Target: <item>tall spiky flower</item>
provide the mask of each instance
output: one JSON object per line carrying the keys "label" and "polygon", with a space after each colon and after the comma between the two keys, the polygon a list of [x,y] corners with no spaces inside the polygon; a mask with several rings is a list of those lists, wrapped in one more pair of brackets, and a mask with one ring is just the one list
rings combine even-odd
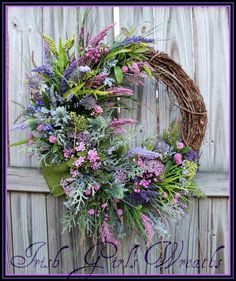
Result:
{"label": "tall spiky flower", "polygon": [[154,232],[153,227],[151,223],[151,221],[149,217],[143,214],[141,214],[141,220],[144,227],[147,239],[147,246],[149,246],[150,245],[152,241],[154,236]]}
{"label": "tall spiky flower", "polygon": [[119,245],[119,241],[118,241],[114,239],[112,231],[110,226],[105,220],[102,225],[101,234],[101,238],[103,243],[110,242],[116,245],[117,246]]}
{"label": "tall spiky flower", "polygon": [[109,25],[102,30],[96,35],[90,39],[88,43],[93,47],[99,46],[98,45],[99,43],[103,41],[103,40],[107,34],[107,32],[116,24],[111,24]]}

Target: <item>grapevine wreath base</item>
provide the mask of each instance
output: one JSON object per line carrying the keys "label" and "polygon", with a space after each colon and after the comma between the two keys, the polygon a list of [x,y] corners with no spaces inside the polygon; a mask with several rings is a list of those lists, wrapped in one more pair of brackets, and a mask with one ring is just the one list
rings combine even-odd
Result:
{"label": "grapevine wreath base", "polygon": [[[193,182],[198,166],[198,153],[204,136],[207,120],[206,109],[198,88],[181,67],[165,54],[154,50],[150,45],[155,40],[139,36],[128,36],[120,35],[115,41],[104,45],[103,40],[113,25],[109,25],[92,38],[82,26],[79,35],[79,41],[75,46],[74,36],[63,43],[60,38],[58,49],[52,38],[46,35],[42,35],[44,43],[44,64],[40,66],[34,65],[32,71],[26,78],[30,93],[30,104],[22,111],[23,121],[14,128],[21,129],[30,128],[29,138],[11,145],[26,144],[26,151],[30,157],[34,154],[53,196],[65,196],[65,211],[64,224],[66,230],[79,225],[79,229],[96,240],[108,241],[117,245],[128,231],[145,238],[149,246],[156,232],[161,238],[168,234],[166,222],[168,218],[180,219],[187,210],[187,203],[194,196],[201,194]],[[146,75],[165,84],[175,95],[182,117],[181,128],[176,121],[161,135],[142,141],[142,146],[130,147],[132,136],[126,133],[123,126],[136,124],[137,120],[120,118],[118,113],[120,108],[128,109],[124,99],[133,99],[132,84],[142,85]]]}

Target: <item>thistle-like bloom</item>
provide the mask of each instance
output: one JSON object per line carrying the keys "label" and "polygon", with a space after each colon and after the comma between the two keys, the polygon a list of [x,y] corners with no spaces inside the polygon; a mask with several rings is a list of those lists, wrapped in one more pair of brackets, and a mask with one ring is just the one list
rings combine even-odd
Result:
{"label": "thistle-like bloom", "polygon": [[184,159],[187,160],[192,161],[196,161],[197,159],[197,152],[196,152],[192,150],[191,149],[188,153],[184,154]]}
{"label": "thistle-like bloom", "polygon": [[98,44],[101,43],[107,34],[107,32],[111,29],[112,29],[115,24],[111,24],[109,25],[102,30],[96,35],[90,39],[88,43],[93,47],[100,45]]}
{"label": "thistle-like bloom", "polygon": [[109,127],[110,128],[116,133],[122,133],[126,131],[122,129],[121,126],[126,125],[134,124],[138,122],[137,121],[133,119],[114,119],[114,120],[110,122]]}
{"label": "thistle-like bloom", "polygon": [[116,87],[111,89],[107,92],[111,95],[120,96],[131,96],[133,95],[133,91],[130,89],[122,87]]}

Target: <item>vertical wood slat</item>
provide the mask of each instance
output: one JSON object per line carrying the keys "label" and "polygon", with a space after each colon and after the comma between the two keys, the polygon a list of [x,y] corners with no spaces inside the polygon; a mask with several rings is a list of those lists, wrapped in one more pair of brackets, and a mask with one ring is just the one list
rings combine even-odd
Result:
{"label": "vertical wood slat", "polygon": [[[229,260],[229,242],[228,203],[228,199],[221,199],[213,198],[215,199],[202,200],[199,204],[199,254],[201,262],[206,259],[205,265],[200,268],[200,274],[218,274],[223,272],[228,273],[230,261]],[[216,252],[216,251],[220,246],[224,246],[224,248],[220,249]]]}
{"label": "vertical wood slat", "polygon": [[194,36],[193,47],[194,51],[193,55],[196,81],[204,98],[208,112],[208,126],[204,142],[201,149],[200,170],[209,171],[228,171],[229,147],[229,76],[230,78],[229,69],[229,36],[228,8],[224,7],[218,8],[202,8],[194,8],[192,16],[193,20],[193,32]]}
{"label": "vertical wood slat", "polygon": [[7,236],[7,272],[9,273],[13,273],[15,272],[14,268],[10,262],[11,257],[14,255],[13,251],[13,247],[12,230],[12,224],[13,222],[11,212],[11,197],[10,199],[11,194],[9,192],[7,195],[7,202],[8,212],[7,221],[7,231],[8,229]]}
{"label": "vertical wood slat", "polygon": [[[13,249],[14,256],[22,256],[26,258],[26,259],[22,266],[18,267],[15,267],[15,273],[17,274],[44,273],[48,273],[48,268],[47,264],[48,258],[47,237],[46,218],[46,211],[45,198],[44,194],[37,195],[33,194],[27,195],[29,194],[21,193],[21,194],[13,192],[11,196],[12,229]],[[25,253],[26,249],[31,245],[36,242],[47,243],[37,251],[39,244],[32,246],[31,250]],[[19,262],[23,262],[23,260],[15,259],[15,263]],[[36,259],[40,260],[36,263]],[[27,253],[28,257],[25,257]]]}
{"label": "vertical wood slat", "polygon": [[[42,8],[32,8],[28,7],[26,8],[12,7],[8,9],[9,13],[8,25],[9,47],[9,83],[8,87],[9,91],[8,95],[9,99],[8,101],[9,105],[9,127],[13,129],[14,122],[19,116],[22,110],[20,106],[12,102],[14,101],[24,106],[25,106],[29,103],[30,97],[29,92],[25,84],[26,74],[29,74],[32,66],[31,61],[32,51],[34,51],[34,58],[40,65],[42,62],[42,41],[39,32],[42,32]],[[32,166],[32,161],[25,153],[21,147],[10,147],[10,165],[19,166],[25,166],[27,167]],[[19,130],[10,131],[9,136],[9,142],[12,143],[27,138],[28,132],[30,131],[18,129]]]}

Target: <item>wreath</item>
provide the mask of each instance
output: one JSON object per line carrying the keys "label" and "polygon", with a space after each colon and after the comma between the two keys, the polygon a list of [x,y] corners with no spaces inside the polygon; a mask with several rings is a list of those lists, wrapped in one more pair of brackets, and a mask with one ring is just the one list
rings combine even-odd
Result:
{"label": "wreath", "polygon": [[[52,195],[57,196],[64,196],[66,212],[64,219],[65,230],[77,226],[95,239],[100,239],[117,245],[128,230],[146,239],[149,246],[156,232],[161,237],[168,235],[167,218],[181,218],[187,210],[187,203],[192,197],[202,195],[193,180],[198,168],[198,152],[205,132],[207,117],[204,102],[197,87],[180,66],[164,53],[156,51],[149,45],[155,40],[141,36],[120,36],[109,45],[102,42],[113,25],[109,25],[92,38],[82,26],[76,46],[74,36],[64,42],[60,38],[58,49],[52,38],[43,34],[44,48],[44,64],[40,66],[35,65],[27,79],[27,83],[30,91],[30,103],[23,111],[24,120],[14,128],[30,128],[29,138],[11,145],[27,144],[26,151],[30,156],[35,155]],[[175,94],[182,117],[182,123],[175,122],[161,135],[144,140],[139,147],[131,146],[132,136],[128,133],[124,134],[126,126],[136,124],[136,120],[119,117],[119,108],[125,108],[125,101],[134,98],[132,86],[142,84],[146,75],[163,83]]]}

